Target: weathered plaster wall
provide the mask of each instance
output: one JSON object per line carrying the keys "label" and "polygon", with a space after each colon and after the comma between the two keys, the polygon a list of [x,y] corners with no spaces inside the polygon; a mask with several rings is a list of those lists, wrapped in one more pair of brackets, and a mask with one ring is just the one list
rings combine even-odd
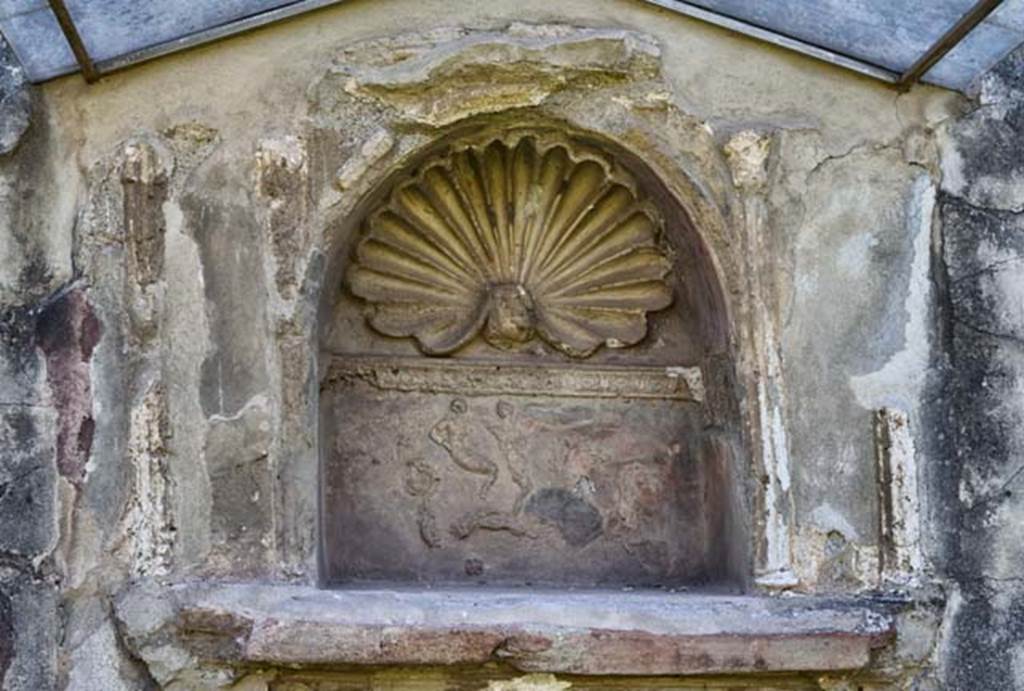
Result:
{"label": "weathered plaster wall", "polygon": [[[52,687],[56,671],[61,627],[58,611],[60,574],[52,556],[60,539],[57,516],[59,502],[57,476],[58,419],[47,385],[46,354],[35,345],[41,338],[37,328],[39,314],[60,308],[62,287],[70,280],[70,205],[58,189],[44,111],[32,90],[25,84],[6,43],[0,44],[0,210],[0,356],[3,374],[0,380],[0,555],[0,676],[6,689],[30,689]],[[71,356],[63,373],[74,378]]]}
{"label": "weathered plaster wall", "polygon": [[941,129],[942,176],[935,252],[935,274],[941,293],[937,308],[941,337],[932,385],[928,484],[933,500],[928,522],[940,553],[941,572],[950,584],[939,660],[943,680],[952,689],[1024,689],[1024,581],[1020,575],[1024,557],[1024,464],[1024,192],[1024,50],[1017,50],[984,79],[977,104],[971,112]]}
{"label": "weathered plaster wall", "polygon": [[[969,689],[970,660],[986,659],[994,684],[1024,674],[1024,653],[991,631],[1012,631],[1015,573],[1013,496],[1015,437],[1009,396],[1019,387],[1012,321],[1020,310],[1015,274],[1022,163],[990,153],[1013,149],[1021,90],[1012,60],[985,88],[982,106],[958,121],[964,98],[928,87],[900,95],[883,85],[627,0],[505,3],[392,0],[358,1],[107,77],[91,87],[72,77],[30,91],[4,63],[4,128],[0,133],[0,298],[2,457],[0,468],[0,673],[5,689],[136,689],[189,664],[172,645],[147,670],[127,654],[111,611],[113,594],[134,577],[314,580],[316,575],[316,379],[310,354],[327,245],[312,227],[328,208],[352,209],[370,181],[444,129],[429,118],[382,129],[416,92],[386,83],[388,69],[404,58],[518,21],[629,30],[651,38],[658,57],[640,52],[629,76],[557,75],[551,83],[518,85],[513,106],[543,104],[547,114],[580,112],[630,141],[635,113],[664,120],[665,137],[688,140],[707,175],[696,183],[725,209],[738,261],[733,296],[755,295],[735,336],[759,355],[743,365],[769,382],[740,401],[760,422],[749,439],[764,452],[764,505],[751,506],[765,541],[755,567],[763,585],[811,591],[860,591],[881,586],[880,572],[907,585],[929,580],[932,566],[955,582],[938,657],[950,686]],[[879,500],[876,411],[885,408],[888,462],[908,478],[902,500],[906,514],[927,516],[924,544],[899,544],[898,557],[880,565]],[[915,676],[899,661],[930,656],[937,624],[923,611],[889,664],[893,676]],[[580,105],[606,79],[617,97]],[[483,54],[478,61],[497,71],[503,58]],[[922,496],[915,491],[915,466],[927,480]],[[451,112],[476,114],[456,97]],[[221,683],[216,675],[183,684]]]}

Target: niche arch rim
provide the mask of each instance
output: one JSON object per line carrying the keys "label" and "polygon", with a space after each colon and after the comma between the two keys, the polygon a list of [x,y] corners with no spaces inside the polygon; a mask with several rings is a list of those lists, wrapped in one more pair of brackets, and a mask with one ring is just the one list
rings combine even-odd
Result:
{"label": "niche arch rim", "polygon": [[[366,182],[358,202],[351,205],[349,213],[335,220],[344,230],[333,229],[342,240],[334,245],[328,265],[326,290],[321,293],[322,298],[340,299],[339,290],[344,294],[344,270],[352,259],[354,246],[362,239],[363,222],[390,192],[401,179],[408,177],[427,161],[452,147],[463,146],[468,142],[486,142],[496,138],[495,131],[502,132],[504,137],[545,136],[557,139],[570,138],[584,147],[592,147],[636,177],[638,186],[654,191],[649,197],[667,217],[666,239],[679,255],[685,254],[688,246],[699,248],[692,254],[691,263],[700,270],[694,273],[703,283],[705,293],[700,300],[688,302],[703,317],[715,317],[716,323],[701,326],[702,356],[695,364],[703,366],[709,357],[725,357],[734,365],[728,305],[722,288],[723,283],[714,263],[714,252],[690,218],[686,208],[655,169],[644,162],[641,152],[630,152],[620,143],[605,135],[568,127],[564,123],[520,118],[513,125],[506,119],[488,118],[482,121],[453,128],[440,137],[412,151],[388,161],[388,172]],[[715,557],[717,565],[708,569],[707,582],[716,582],[724,578],[730,583],[745,584],[750,576],[749,556],[740,556],[741,565],[729,556]],[[732,448],[733,457],[722,462],[734,466],[724,469],[725,474],[742,475],[746,471],[736,468],[746,456],[741,439]],[[331,577],[321,561],[321,584],[336,586],[340,583]],[[326,359],[354,353],[321,348]],[[746,533],[737,549],[747,555],[749,537]],[[738,480],[735,491],[742,494],[747,490],[744,476]],[[698,187],[684,172],[676,171],[690,186]],[[323,472],[326,443],[321,443],[321,476]],[[740,439],[741,418],[737,418],[734,439]],[[324,533],[320,530],[321,559],[325,551]],[[321,524],[328,519],[322,503],[319,516]],[[705,447],[722,450],[722,445],[710,444]],[[730,389],[725,396],[735,396],[736,392]],[[746,518],[741,518],[738,523],[746,525]],[[324,370],[322,361],[321,376],[323,382]],[[747,502],[741,497],[738,506]]]}
{"label": "niche arch rim", "polygon": [[[585,151],[592,151],[622,169],[663,217],[663,241],[674,252],[672,273],[678,261],[694,263],[690,275],[699,283],[705,299],[701,313],[717,315],[717,323],[707,325],[705,337],[708,352],[735,360],[741,355],[735,315],[742,309],[735,301],[742,290],[738,271],[728,269],[736,265],[735,252],[739,242],[728,230],[736,224],[728,221],[715,197],[699,182],[699,172],[689,168],[700,163],[683,154],[666,157],[646,134],[633,132],[629,138],[602,131],[591,130],[529,113],[484,116],[451,126],[425,142],[407,149],[398,146],[383,162],[364,171],[357,181],[347,183],[347,188],[356,194],[326,209],[318,225],[324,229],[325,266],[317,306],[317,348],[324,351],[325,329],[331,327],[331,308],[337,299],[337,289],[346,290],[344,278],[367,218],[397,184],[428,161],[440,157],[453,146],[478,145],[494,139],[515,139],[528,136],[554,142],[567,141]],[[703,172],[719,176],[729,174],[715,167]],[[666,309],[677,310],[677,302]]]}

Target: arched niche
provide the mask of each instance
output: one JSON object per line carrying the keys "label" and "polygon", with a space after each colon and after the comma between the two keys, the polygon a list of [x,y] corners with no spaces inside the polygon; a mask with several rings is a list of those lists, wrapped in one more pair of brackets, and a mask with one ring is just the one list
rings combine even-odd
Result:
{"label": "arched niche", "polygon": [[629,151],[596,135],[547,126],[497,127],[484,125],[440,137],[380,182],[336,229],[335,255],[329,260],[321,309],[321,579],[328,585],[371,582],[522,585],[675,587],[743,584],[749,570],[739,449],[726,302],[705,242],[685,211],[651,169]]}

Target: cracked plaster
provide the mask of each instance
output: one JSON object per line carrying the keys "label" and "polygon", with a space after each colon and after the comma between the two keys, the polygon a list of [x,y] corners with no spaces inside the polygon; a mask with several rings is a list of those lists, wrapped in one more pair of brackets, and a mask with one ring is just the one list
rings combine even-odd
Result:
{"label": "cracked plaster", "polygon": [[[940,172],[943,194],[963,194],[971,204],[1016,210],[1017,174],[986,169],[978,176],[965,162],[964,150],[1003,136],[984,123],[997,109],[976,111],[965,125],[940,126],[963,106],[960,97],[925,87],[899,97],[886,88],[637,3],[525,0],[515,6],[467,4],[455,29],[447,2],[398,0],[384,7],[352,3],[110,77],[89,88],[70,78],[41,88],[47,127],[32,127],[0,169],[6,218],[28,218],[38,237],[0,221],[0,247],[15,248],[0,268],[0,293],[5,311],[50,294],[74,275],[104,326],[89,369],[98,437],[79,491],[65,482],[45,506],[62,540],[39,540],[72,586],[67,600],[106,600],[131,574],[315,581],[315,403],[316,382],[305,350],[313,343],[316,293],[329,242],[311,231],[351,212],[380,175],[403,163],[442,128],[464,117],[530,108],[614,133],[623,146],[641,148],[656,170],[703,170],[690,193],[719,206],[728,226],[743,225],[754,254],[723,267],[728,275],[757,274],[762,303],[731,315],[737,323],[757,319],[771,360],[740,359],[742,367],[772,369],[776,385],[763,391],[774,407],[757,433],[785,464],[774,471],[784,513],[770,565],[796,564],[780,585],[807,590],[858,590],[876,587],[877,525],[871,411],[894,401],[914,412],[926,390],[931,202]],[[977,298],[1002,307],[976,327],[999,334],[1022,300],[1012,270],[1017,252],[993,243],[981,265],[953,277],[982,282]],[[70,620],[70,637],[93,642],[71,651],[50,647],[75,680],[124,653],[112,644],[110,623],[83,639],[83,622]],[[133,190],[117,172],[141,141],[154,148],[167,190],[126,203]],[[28,403],[51,410],[45,366],[29,345],[14,381]],[[474,88],[424,109],[425,83],[467,78]],[[192,666],[169,642],[150,670],[159,683],[173,683],[172,669]],[[232,677],[222,670],[193,670],[178,679],[180,688],[211,688]],[[256,506],[224,492],[217,476],[240,478],[256,489]],[[501,59],[507,91],[497,97],[477,72]],[[1001,549],[985,579],[1008,578],[1015,553]],[[54,193],[22,202],[15,192],[37,178]],[[988,520],[1009,526],[1017,510],[1004,501]],[[131,244],[140,224],[155,229],[162,241]],[[997,489],[1017,476],[980,472],[981,482]],[[566,43],[576,30],[564,23],[597,27],[583,42]],[[142,683],[122,666],[109,687]],[[1002,371],[1018,371],[1012,353],[992,359]],[[505,26],[524,16],[561,27]],[[757,163],[728,169],[728,150]],[[957,650],[957,627],[950,624],[944,650]],[[686,153],[666,154],[665,142],[686,141]],[[580,106],[590,89],[607,89],[606,96]],[[733,183],[758,190],[741,200]],[[254,527],[243,519],[254,512],[267,519]],[[737,281],[729,295],[742,294],[751,284]],[[917,442],[932,430],[914,424]],[[754,131],[752,142],[732,137]]]}

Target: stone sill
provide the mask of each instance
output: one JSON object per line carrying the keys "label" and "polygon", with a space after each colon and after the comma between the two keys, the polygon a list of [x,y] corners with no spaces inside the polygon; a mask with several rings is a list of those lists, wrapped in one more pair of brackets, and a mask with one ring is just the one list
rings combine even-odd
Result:
{"label": "stone sill", "polygon": [[144,583],[121,595],[116,607],[128,644],[145,660],[149,649],[165,649],[170,640],[195,660],[215,664],[275,666],[422,665],[464,665],[501,661],[520,671],[592,675],[702,675],[780,672],[831,672],[861,669],[869,663],[872,651],[893,639],[896,625],[884,606],[864,600],[601,591],[547,591],[504,589],[363,589],[323,590],[308,586],[239,584],[194,584],[167,586]]}

